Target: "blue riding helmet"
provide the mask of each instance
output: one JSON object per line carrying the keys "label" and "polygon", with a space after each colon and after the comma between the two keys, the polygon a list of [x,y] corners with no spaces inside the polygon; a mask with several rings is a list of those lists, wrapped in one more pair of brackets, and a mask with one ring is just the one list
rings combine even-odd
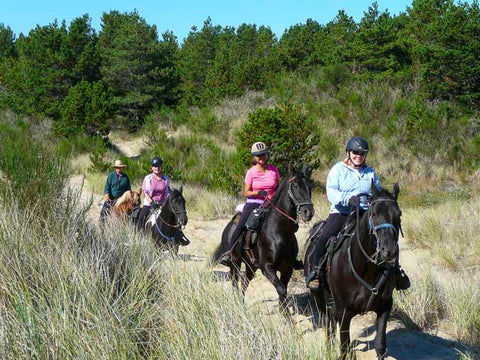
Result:
{"label": "blue riding helmet", "polygon": [[346,145],[346,151],[355,151],[362,152],[366,154],[369,152],[369,145],[367,141],[364,138],[360,137],[353,137],[348,140],[348,141]]}
{"label": "blue riding helmet", "polygon": [[151,161],[151,166],[154,167],[159,167],[163,165],[163,160],[159,157],[153,157]]}

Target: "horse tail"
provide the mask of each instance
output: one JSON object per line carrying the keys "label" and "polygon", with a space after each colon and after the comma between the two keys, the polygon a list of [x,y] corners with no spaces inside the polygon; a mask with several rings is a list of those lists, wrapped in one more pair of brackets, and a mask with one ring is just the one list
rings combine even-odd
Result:
{"label": "horse tail", "polygon": [[236,226],[236,225],[234,221],[235,219],[235,215],[230,222],[227,225],[223,231],[220,244],[217,247],[210,259],[210,264],[216,264],[220,258],[225,252],[229,250],[229,239],[233,232]]}
{"label": "horse tail", "polygon": [[210,264],[216,264],[219,260],[221,256],[226,250],[224,247],[222,241],[218,246],[213,254],[210,259]]}

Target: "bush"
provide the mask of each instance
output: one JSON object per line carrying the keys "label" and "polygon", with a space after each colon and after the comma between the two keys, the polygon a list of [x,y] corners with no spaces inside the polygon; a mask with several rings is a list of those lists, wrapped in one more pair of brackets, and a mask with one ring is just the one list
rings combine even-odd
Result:
{"label": "bush", "polygon": [[54,126],[54,130],[57,135],[67,137],[71,137],[72,135],[81,134],[97,136],[107,136],[111,128],[109,122],[114,113],[114,108],[112,104],[112,93],[100,83],[91,83],[82,81],[70,90],[68,95],[61,104],[61,120],[57,121]]}
{"label": "bush", "polygon": [[287,172],[289,163],[296,165],[306,164],[310,170],[318,167],[319,163],[316,153],[320,144],[321,136],[320,132],[313,121],[303,113],[298,105],[290,101],[279,104],[275,109],[262,109],[255,111],[249,115],[249,119],[243,126],[239,134],[239,140],[237,147],[241,163],[246,167],[251,161],[250,149],[252,144],[257,141],[263,141],[271,150],[271,162],[275,164],[279,169],[282,174]]}

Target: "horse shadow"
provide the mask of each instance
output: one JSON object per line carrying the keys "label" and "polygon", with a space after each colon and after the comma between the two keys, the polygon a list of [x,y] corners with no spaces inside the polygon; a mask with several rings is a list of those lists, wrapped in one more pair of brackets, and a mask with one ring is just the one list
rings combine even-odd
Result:
{"label": "horse shadow", "polygon": [[204,257],[201,257],[194,254],[187,254],[179,253],[176,255],[176,259],[181,261],[188,262],[186,261],[200,262],[204,261]]}
{"label": "horse shadow", "polygon": [[[480,354],[477,350],[463,343],[439,337],[433,334],[429,334],[419,330],[410,330],[403,328],[397,328],[387,332],[388,342],[387,356],[397,359],[439,360],[443,359],[446,360],[460,359],[464,358],[464,354],[470,354],[473,358],[477,358]],[[365,352],[374,349],[374,340],[362,340],[356,339],[352,341],[352,347],[358,351]],[[358,337],[368,336],[376,331],[375,325],[372,325],[364,330]]]}

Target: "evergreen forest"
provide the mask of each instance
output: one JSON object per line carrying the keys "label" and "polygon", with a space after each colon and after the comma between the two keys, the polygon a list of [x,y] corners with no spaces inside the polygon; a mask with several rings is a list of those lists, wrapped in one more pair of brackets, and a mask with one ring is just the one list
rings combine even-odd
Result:
{"label": "evergreen forest", "polygon": [[[38,25],[27,34],[15,35],[7,24],[0,24],[0,109],[20,116],[31,132],[33,124],[48,120],[46,133],[63,154],[88,151],[95,169],[105,171],[111,161],[104,158],[109,144],[108,134],[113,130],[147,134],[151,151],[140,156],[147,158],[158,152],[167,159],[169,174],[180,180],[213,188],[236,190],[249,159],[248,148],[253,141],[264,141],[275,150],[272,159],[283,169],[290,160],[307,163],[312,171],[327,168],[338,159],[348,136],[362,135],[372,142],[374,160],[389,163],[380,172],[389,179],[421,171],[421,177],[438,179],[438,173],[430,176],[433,163],[450,170],[439,177],[444,180],[454,173],[466,179],[478,169],[480,148],[480,124],[478,118],[480,99],[480,10],[478,2],[455,2],[451,0],[414,0],[405,12],[392,16],[388,11],[380,12],[376,2],[371,3],[358,23],[343,10],[325,25],[311,19],[287,28],[278,39],[267,25],[243,24],[236,28],[217,25],[208,17],[201,28],[193,27],[181,45],[172,31],[159,35],[156,26],[148,24],[137,11],[126,13],[111,11],[102,15],[100,32],[93,29],[87,13],[69,23],[55,21],[45,26]],[[241,97],[252,99],[247,121],[236,127],[233,136],[229,131],[235,118],[220,115],[215,109]],[[184,126],[191,130],[183,139],[168,137],[166,131]],[[140,165],[131,169],[134,178],[149,169]],[[198,153],[205,153],[201,162]]]}

